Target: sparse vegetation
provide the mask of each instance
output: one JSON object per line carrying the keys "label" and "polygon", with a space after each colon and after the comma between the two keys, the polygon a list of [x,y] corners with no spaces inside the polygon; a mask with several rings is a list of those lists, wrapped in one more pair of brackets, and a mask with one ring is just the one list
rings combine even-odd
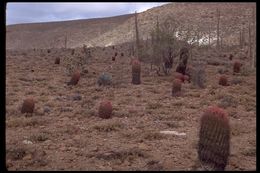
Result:
{"label": "sparse vegetation", "polygon": [[[6,161],[8,170],[113,170],[197,170],[193,165],[198,161],[201,169],[236,170],[253,170],[256,166],[256,122],[256,69],[251,67],[251,61],[255,61],[255,29],[251,12],[254,4],[241,3],[206,3],[177,3],[173,5],[170,3],[136,14],[136,19],[133,14],[100,19],[83,20],[69,23],[64,33],[64,22],[59,22],[59,29],[52,23],[39,25],[31,28],[31,24],[23,24],[27,36],[32,38],[29,44],[20,25],[7,26],[6,75],[6,136],[7,156]],[[36,100],[25,109],[21,103],[24,97],[31,97]],[[60,60],[60,64],[56,66],[54,61],[57,56]],[[218,105],[203,112],[203,109],[211,105]],[[37,36],[31,33],[37,30]],[[231,85],[226,88],[220,85]],[[231,153],[227,150],[232,146]],[[43,32],[38,32],[46,26]]]}

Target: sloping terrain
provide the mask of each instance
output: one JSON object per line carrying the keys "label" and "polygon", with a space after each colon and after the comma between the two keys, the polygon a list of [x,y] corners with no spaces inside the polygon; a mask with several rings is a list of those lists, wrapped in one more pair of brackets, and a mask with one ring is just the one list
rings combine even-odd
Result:
{"label": "sloping terrain", "polygon": [[[134,19],[133,15],[125,15],[106,18],[81,20],[58,22],[54,22],[34,24],[20,24],[7,26],[7,49],[16,49],[65,47],[64,46],[65,35],[67,35],[67,47],[80,47],[84,44],[92,46],[103,46],[117,44],[134,40]],[[169,16],[179,22],[182,27],[193,27],[195,31],[198,26],[203,33],[206,34],[211,26],[211,32],[216,31],[217,25],[216,11],[219,7],[221,16],[220,21],[220,28],[225,44],[238,43],[239,39],[239,32],[241,27],[247,29],[248,21],[252,24],[255,22],[252,12],[256,7],[255,3],[171,3],[153,8],[138,14],[138,23],[140,31],[140,38],[147,39],[152,28],[155,27],[157,16],[161,25]],[[252,27],[252,33],[255,33],[255,29]]]}

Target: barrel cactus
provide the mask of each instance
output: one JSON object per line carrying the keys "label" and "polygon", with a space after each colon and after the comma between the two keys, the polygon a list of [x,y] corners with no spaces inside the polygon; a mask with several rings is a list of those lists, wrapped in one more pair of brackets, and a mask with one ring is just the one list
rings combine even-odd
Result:
{"label": "barrel cactus", "polygon": [[58,56],[55,60],[55,64],[60,64],[60,58]]}
{"label": "barrel cactus", "polygon": [[239,73],[240,71],[240,69],[242,65],[240,62],[236,61],[235,63],[234,61],[233,70],[234,73]]}
{"label": "barrel cactus", "polygon": [[181,85],[182,81],[180,79],[176,79],[173,81],[172,90],[172,96],[180,96],[181,89]]}
{"label": "barrel cactus", "polygon": [[225,75],[221,75],[223,76],[220,76],[219,81],[219,85],[226,86],[228,86],[228,81],[226,76]]}
{"label": "barrel cactus", "polygon": [[233,58],[233,54],[230,54],[229,59],[231,62]]}
{"label": "barrel cactus", "polygon": [[208,108],[202,116],[201,120],[199,136],[198,151],[198,156],[201,163],[203,167],[209,170],[224,170],[227,164],[229,155],[230,153],[230,127],[227,113],[222,109],[218,107],[214,106],[213,106],[209,108]]}
{"label": "barrel cactus", "polygon": [[68,82],[68,85],[76,85],[78,82],[80,78],[80,73],[77,69],[73,74],[71,78],[70,82]]}
{"label": "barrel cactus", "polygon": [[33,113],[35,105],[35,103],[34,99],[30,97],[30,98],[25,99],[22,106],[21,111],[21,113]]}
{"label": "barrel cactus", "polygon": [[112,105],[110,101],[105,100],[101,102],[99,107],[99,111],[98,114],[100,118],[107,119],[111,117],[112,113]]}
{"label": "barrel cactus", "polygon": [[112,76],[110,74],[106,73],[102,73],[99,77],[97,82],[99,86],[104,85],[111,85],[112,83]]}
{"label": "barrel cactus", "polygon": [[132,83],[137,85],[141,83],[140,75],[141,73],[141,68],[140,61],[136,60],[133,60],[132,63]]}

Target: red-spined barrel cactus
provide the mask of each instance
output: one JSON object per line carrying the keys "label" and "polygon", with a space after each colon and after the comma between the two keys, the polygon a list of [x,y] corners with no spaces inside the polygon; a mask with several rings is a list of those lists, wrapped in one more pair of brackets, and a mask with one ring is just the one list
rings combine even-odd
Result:
{"label": "red-spined barrel cactus", "polygon": [[190,84],[190,77],[188,75],[184,75],[184,81],[188,81]]}
{"label": "red-spined barrel cactus", "polygon": [[236,61],[235,63],[234,61],[233,72],[235,73],[239,73],[240,72],[240,68],[242,65],[240,62]]}
{"label": "red-spined barrel cactus", "polygon": [[230,127],[227,113],[222,109],[218,107],[214,106],[213,106],[209,108],[208,108],[202,116],[201,121],[201,123],[199,135],[198,152],[198,156],[201,163],[203,167],[208,169],[211,170],[224,170],[227,164],[229,155],[230,153]]}
{"label": "red-spined barrel cactus", "polygon": [[60,58],[58,56],[55,60],[55,64],[60,64]]}
{"label": "red-spined barrel cactus", "polygon": [[178,79],[176,79],[173,81],[172,90],[172,96],[180,96],[181,88],[182,81]]}
{"label": "red-spined barrel cactus", "polygon": [[181,80],[183,83],[185,79],[184,80],[184,75],[178,72],[175,72],[174,74],[174,78],[177,79]]}
{"label": "red-spined barrel cactus", "polygon": [[99,108],[99,113],[98,111],[99,117],[106,119],[110,118],[112,113],[112,105],[110,101],[105,100],[101,102]]}
{"label": "red-spined barrel cactus", "polygon": [[112,61],[115,61],[115,57],[113,55],[112,57]]}
{"label": "red-spined barrel cactus", "polygon": [[75,71],[72,76],[70,82],[68,82],[68,85],[76,85],[78,82],[80,78],[80,72],[79,71]]}
{"label": "red-spined barrel cactus", "polygon": [[219,81],[219,85],[226,86],[228,86],[228,80],[226,76],[225,75],[221,75],[223,76],[220,76]]}
{"label": "red-spined barrel cactus", "polygon": [[137,85],[141,83],[140,75],[141,73],[141,66],[140,61],[136,60],[133,60],[132,63],[132,83]]}
{"label": "red-spined barrel cactus", "polygon": [[35,105],[35,103],[34,99],[30,97],[30,98],[25,99],[22,106],[21,111],[21,113],[33,113]]}

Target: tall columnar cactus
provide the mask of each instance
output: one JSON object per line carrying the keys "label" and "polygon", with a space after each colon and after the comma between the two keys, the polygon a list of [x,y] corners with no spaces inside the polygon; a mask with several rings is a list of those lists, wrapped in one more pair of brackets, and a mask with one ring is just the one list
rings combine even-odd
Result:
{"label": "tall columnar cactus", "polygon": [[75,71],[71,78],[70,82],[68,82],[68,85],[76,85],[78,82],[80,78],[80,72],[79,71]]}
{"label": "tall columnar cactus", "polygon": [[180,96],[181,89],[181,85],[182,81],[180,79],[176,79],[173,81],[172,90],[172,96]]}
{"label": "tall columnar cactus", "polygon": [[236,61],[235,63],[234,61],[233,72],[235,73],[239,73],[240,72],[240,68],[242,65],[240,62]]}
{"label": "tall columnar cactus", "polygon": [[132,63],[132,83],[137,85],[140,84],[141,84],[141,80],[140,75],[141,77],[140,73],[141,75],[141,68],[140,61],[136,60],[133,60]]}
{"label": "tall columnar cactus", "polygon": [[228,81],[226,76],[225,75],[221,75],[223,76],[220,76],[219,81],[219,85],[226,86],[228,86]]}
{"label": "tall columnar cactus", "polygon": [[230,127],[227,113],[222,109],[218,107],[214,106],[209,108],[208,108],[203,115],[201,119],[201,123],[199,135],[198,152],[198,156],[201,163],[204,168],[211,170],[224,170],[227,164],[229,155],[230,153]]}
{"label": "tall columnar cactus", "polygon": [[105,100],[101,102],[99,108],[99,113],[98,111],[99,117],[100,117],[104,119],[107,119],[111,117],[112,111],[112,105],[110,101]]}
{"label": "tall columnar cactus", "polygon": [[35,105],[35,103],[34,99],[30,97],[30,98],[25,99],[22,106],[21,111],[21,113],[33,113]]}

